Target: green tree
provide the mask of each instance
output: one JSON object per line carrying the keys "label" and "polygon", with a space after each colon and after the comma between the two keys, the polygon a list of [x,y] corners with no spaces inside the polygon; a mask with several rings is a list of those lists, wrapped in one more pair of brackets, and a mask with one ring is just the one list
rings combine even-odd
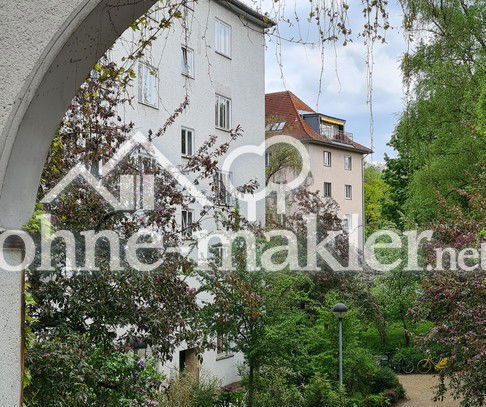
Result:
{"label": "green tree", "polygon": [[365,229],[366,235],[368,235],[379,229],[384,227],[386,223],[386,211],[392,203],[389,193],[389,185],[384,181],[382,173],[379,169],[374,166],[370,165],[364,169],[364,203]]}
{"label": "green tree", "polygon": [[[477,169],[477,164],[486,160],[486,135],[484,124],[485,60],[486,48],[485,44],[486,32],[485,24],[486,6],[483,0],[468,1],[450,0],[438,2],[426,0],[406,0],[402,2],[404,10],[404,25],[415,45],[412,52],[405,54],[402,63],[402,70],[409,89],[407,106],[389,143],[398,153],[398,158],[388,158],[385,179],[390,186],[392,198],[396,205],[392,211],[396,217],[401,210],[409,222],[421,224],[436,219],[440,209],[437,197],[438,192],[450,203],[467,207],[467,202],[456,190],[468,187],[467,173],[474,173]],[[421,39],[424,34],[428,39]]]}

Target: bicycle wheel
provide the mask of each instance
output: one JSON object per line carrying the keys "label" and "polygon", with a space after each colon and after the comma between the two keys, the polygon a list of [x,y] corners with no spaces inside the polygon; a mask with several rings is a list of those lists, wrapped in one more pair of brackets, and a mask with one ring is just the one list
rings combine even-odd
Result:
{"label": "bicycle wheel", "polygon": [[425,374],[430,372],[432,368],[432,365],[429,360],[426,359],[419,361],[417,367],[417,371],[422,374]]}
{"label": "bicycle wheel", "polygon": [[408,360],[403,360],[402,363],[402,369],[403,373],[408,374],[410,374],[414,372],[414,365],[412,361]]}

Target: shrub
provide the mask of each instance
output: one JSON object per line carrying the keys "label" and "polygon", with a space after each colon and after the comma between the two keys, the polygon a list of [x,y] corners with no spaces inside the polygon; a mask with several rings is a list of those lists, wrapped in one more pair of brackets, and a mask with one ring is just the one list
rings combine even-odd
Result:
{"label": "shrub", "polygon": [[375,372],[371,380],[370,387],[371,393],[380,393],[387,389],[394,389],[401,386],[399,381],[394,371],[389,368],[378,368]]}
{"label": "shrub", "polygon": [[318,375],[313,377],[310,381],[304,388],[304,407],[320,407],[324,406],[329,407],[345,407],[346,405],[344,390],[337,391],[333,390],[331,383],[327,379]]}
{"label": "shrub", "polygon": [[214,407],[219,397],[219,390],[220,384],[218,380],[207,376],[203,376],[199,377],[188,373],[184,374],[171,380],[166,387],[165,391],[161,392],[159,399],[159,403],[160,407]]}
{"label": "shrub", "polygon": [[255,407],[299,407],[303,406],[303,398],[298,388],[290,379],[293,373],[293,372],[288,369],[282,368],[263,368],[259,373],[259,378],[255,395]]}
{"label": "shrub", "polygon": [[410,347],[408,348],[400,348],[393,356],[390,361],[391,366],[398,366],[401,359],[411,363],[416,370],[419,361],[425,358],[425,353],[416,348]]}
{"label": "shrub", "polygon": [[390,401],[384,395],[380,394],[372,394],[374,395],[369,395],[365,398],[363,406],[366,407],[389,407],[392,405]]}
{"label": "shrub", "polygon": [[163,378],[157,371],[155,361],[151,359],[143,360],[130,353],[119,351],[111,348],[105,349],[92,344],[86,337],[79,335],[71,335],[62,337],[55,337],[36,341],[29,350],[27,361],[32,376],[32,380],[25,390],[25,404],[31,407],[42,407],[46,406],[57,407],[63,406],[78,407],[93,406],[116,407],[142,407],[157,397],[157,392]]}

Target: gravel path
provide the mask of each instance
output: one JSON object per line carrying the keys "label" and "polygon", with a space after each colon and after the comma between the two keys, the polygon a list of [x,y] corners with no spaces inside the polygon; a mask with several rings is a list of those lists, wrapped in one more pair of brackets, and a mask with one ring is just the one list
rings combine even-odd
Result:
{"label": "gravel path", "polygon": [[433,402],[432,400],[434,393],[433,387],[437,384],[437,379],[432,375],[398,375],[399,379],[401,383],[405,388],[407,400],[402,401],[395,405],[398,407],[459,407],[460,405],[458,400],[453,400],[452,397],[448,397],[442,402]]}

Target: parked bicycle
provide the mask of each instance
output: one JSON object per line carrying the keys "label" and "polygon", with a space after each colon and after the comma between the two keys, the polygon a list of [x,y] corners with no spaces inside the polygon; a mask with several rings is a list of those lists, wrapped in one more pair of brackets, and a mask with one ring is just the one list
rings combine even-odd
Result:
{"label": "parked bicycle", "polygon": [[448,358],[441,358],[438,362],[434,362],[434,361],[430,352],[431,351],[427,351],[427,357],[418,362],[417,366],[417,370],[418,372],[423,374],[430,373],[431,371],[444,369],[447,365],[448,361]]}

